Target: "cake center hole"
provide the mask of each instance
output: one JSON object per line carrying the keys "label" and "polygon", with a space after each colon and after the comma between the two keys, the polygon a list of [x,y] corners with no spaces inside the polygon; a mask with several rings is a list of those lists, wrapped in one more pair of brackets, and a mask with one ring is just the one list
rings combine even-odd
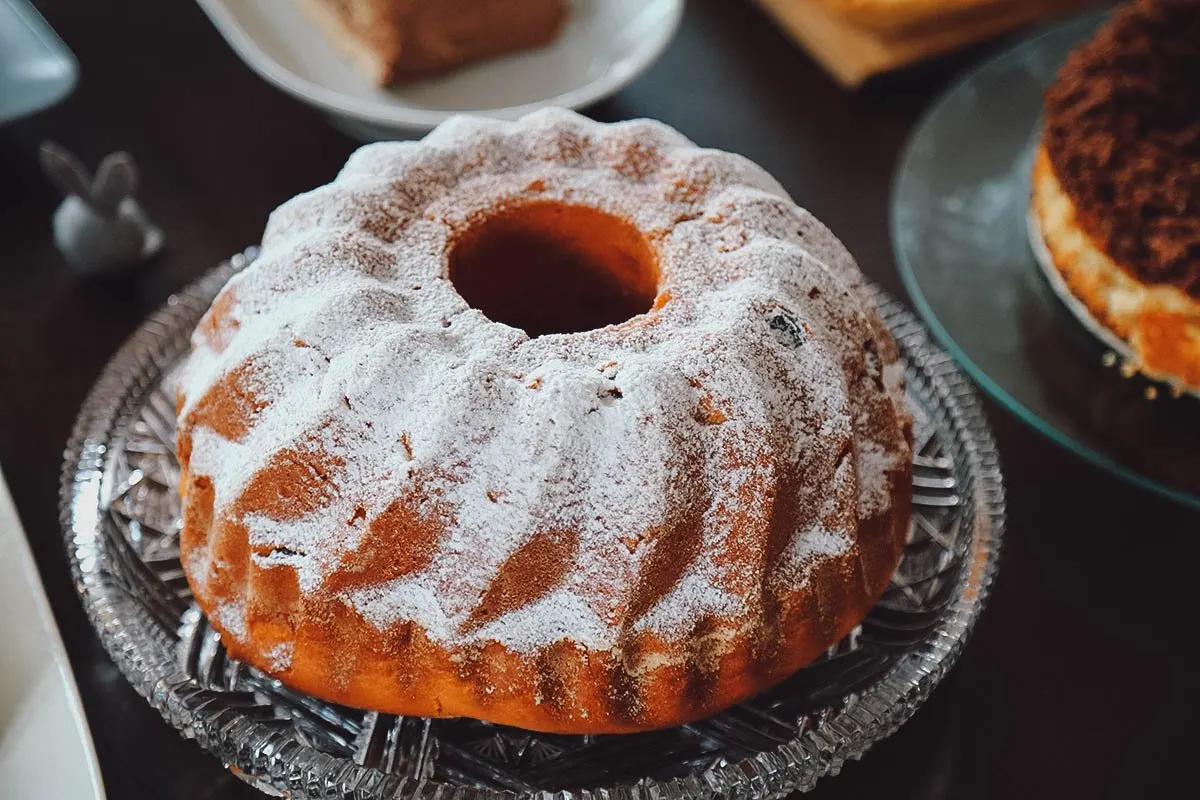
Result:
{"label": "cake center hole", "polygon": [[622,322],[653,308],[659,275],[655,252],[638,228],[616,216],[588,207],[543,201],[502,209],[460,233],[449,254],[449,276],[459,293],[471,305],[492,320],[522,329],[530,336],[586,331]]}

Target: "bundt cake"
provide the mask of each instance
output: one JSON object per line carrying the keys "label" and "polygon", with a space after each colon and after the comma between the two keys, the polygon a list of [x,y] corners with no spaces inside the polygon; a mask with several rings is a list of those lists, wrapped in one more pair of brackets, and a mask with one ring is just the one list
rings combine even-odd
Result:
{"label": "bundt cake", "polygon": [[719,711],[783,679],[837,641],[861,621],[889,583],[906,537],[911,501],[911,433],[896,346],[877,315],[861,275],[843,246],[761,169],[741,157],[697,147],[671,129],[648,120],[607,125],[551,109],[510,124],[458,116],[417,142],[374,144],[356,151],[333,183],[287,202],[270,216],[259,257],[222,290],[196,330],[179,385],[178,457],[182,468],[182,560],[191,589],[232,654],[299,690],[339,703],[405,715],[463,716],[550,732],[622,732],[675,725]]}
{"label": "bundt cake", "polygon": [[1117,10],[1095,37],[1074,51],[1045,95],[1044,129],[1034,166],[1031,218],[1053,265],[1072,294],[1081,301],[1095,320],[1130,345],[1136,369],[1184,390],[1200,391],[1200,0],[1142,0]]}

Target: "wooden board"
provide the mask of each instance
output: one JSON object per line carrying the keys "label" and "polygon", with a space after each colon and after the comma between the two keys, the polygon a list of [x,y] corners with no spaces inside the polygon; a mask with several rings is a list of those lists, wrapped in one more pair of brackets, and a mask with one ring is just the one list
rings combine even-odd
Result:
{"label": "wooden board", "polygon": [[858,27],[877,31],[884,36],[894,37],[909,34],[921,29],[942,28],[960,24],[972,18],[993,15],[1002,7],[1040,5],[1035,0],[819,0],[831,13]]}
{"label": "wooden board", "polygon": [[856,25],[817,0],[757,0],[761,5],[776,18],[786,32],[817,59],[839,82],[848,87],[855,87],[871,76],[954,50],[1039,19],[1077,9],[1089,4],[1089,0],[1025,0],[1013,3],[997,4],[991,13],[976,13],[943,26],[932,24],[894,34]]}

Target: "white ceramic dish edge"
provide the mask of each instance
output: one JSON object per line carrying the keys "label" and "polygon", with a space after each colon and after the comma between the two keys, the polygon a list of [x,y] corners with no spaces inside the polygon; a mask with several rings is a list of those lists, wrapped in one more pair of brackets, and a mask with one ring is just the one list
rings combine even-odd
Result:
{"label": "white ceramic dish edge", "polygon": [[[319,85],[284,66],[244,24],[244,9],[234,0],[197,0],[198,4],[230,46],[247,65],[268,82],[299,100],[352,123],[406,132],[425,132],[457,113],[472,113],[502,119],[515,119],[539,108],[550,106],[577,108],[596,102],[618,91],[639,76],[659,58],[673,39],[681,21],[684,7],[684,0],[668,0],[661,25],[651,32],[620,69],[609,69],[596,78],[567,91],[532,102],[486,108],[467,108],[448,110],[421,108],[396,100],[374,101],[356,97]],[[277,13],[302,14],[293,4],[288,3],[288,11]],[[314,36],[325,36],[322,32],[314,30]]]}
{"label": "white ceramic dish edge", "polygon": [[94,747],[64,648],[7,487],[0,472],[0,610],[4,643],[0,650],[0,760],[0,795],[5,797],[38,798],[104,799],[105,794]]}

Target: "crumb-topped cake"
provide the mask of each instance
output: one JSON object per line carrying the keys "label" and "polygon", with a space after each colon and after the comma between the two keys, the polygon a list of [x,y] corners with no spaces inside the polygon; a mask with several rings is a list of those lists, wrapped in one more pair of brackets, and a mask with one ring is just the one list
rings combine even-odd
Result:
{"label": "crumb-topped cake", "polygon": [[183,564],[196,599],[235,656],[302,691],[342,703],[400,714],[471,717],[548,732],[621,732],[675,725],[716,712],[781,681],[859,624],[888,584],[906,538],[911,498],[911,432],[897,352],[852,258],[826,227],[793,203],[775,180],[745,158],[696,147],[674,130],[648,120],[606,125],[551,109],[511,123],[456,117],[419,142],[374,144],[355,153],[333,183],[288,201],[270,216],[259,257],[224,288],[196,330],[179,389]]}
{"label": "crumb-topped cake", "polygon": [[1034,168],[1032,214],[1054,264],[1069,288],[1096,320],[1130,345],[1140,371],[1185,390],[1200,391],[1200,3],[1195,0],[1143,0],[1118,9],[1096,36],[1073,52],[1045,96],[1044,129]]}

